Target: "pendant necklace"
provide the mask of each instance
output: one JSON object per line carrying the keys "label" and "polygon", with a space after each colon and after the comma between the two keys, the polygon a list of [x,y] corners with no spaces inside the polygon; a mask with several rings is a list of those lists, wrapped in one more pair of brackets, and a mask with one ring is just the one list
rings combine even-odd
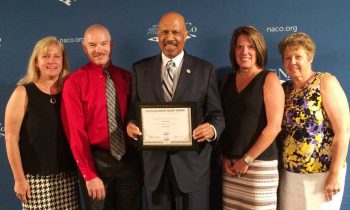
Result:
{"label": "pendant necklace", "polygon": [[56,104],[56,100],[54,96],[52,95],[50,95],[50,100],[49,100],[51,104]]}
{"label": "pendant necklace", "polygon": [[52,87],[52,88],[50,88],[38,82],[37,85],[42,87],[40,88],[38,88],[47,95],[49,95],[50,98],[49,101],[51,104],[56,104],[57,100],[56,99],[55,94],[51,94],[51,90],[52,89],[52,91],[57,92],[53,90],[56,90],[56,88]]}

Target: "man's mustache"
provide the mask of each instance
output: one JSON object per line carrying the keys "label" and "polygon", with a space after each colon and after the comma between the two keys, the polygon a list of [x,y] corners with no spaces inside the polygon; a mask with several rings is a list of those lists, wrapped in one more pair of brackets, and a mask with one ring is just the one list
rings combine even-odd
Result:
{"label": "man's mustache", "polygon": [[166,46],[166,45],[170,45],[177,46],[178,45],[177,41],[173,40],[166,40],[162,43]]}
{"label": "man's mustache", "polygon": [[92,57],[97,57],[102,55],[106,55],[103,53],[96,53],[92,55],[94,56]]}

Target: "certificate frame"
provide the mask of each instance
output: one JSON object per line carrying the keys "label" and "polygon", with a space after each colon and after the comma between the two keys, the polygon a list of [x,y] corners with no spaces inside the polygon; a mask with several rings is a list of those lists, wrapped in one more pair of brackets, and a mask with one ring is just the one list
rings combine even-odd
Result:
{"label": "certificate frame", "polygon": [[179,103],[173,102],[167,102],[163,103],[138,103],[138,113],[140,128],[142,134],[140,137],[142,149],[159,150],[163,149],[168,150],[192,150],[197,148],[196,146],[197,142],[193,140],[192,135],[194,129],[196,125],[195,124],[196,111],[194,102],[183,102]]}

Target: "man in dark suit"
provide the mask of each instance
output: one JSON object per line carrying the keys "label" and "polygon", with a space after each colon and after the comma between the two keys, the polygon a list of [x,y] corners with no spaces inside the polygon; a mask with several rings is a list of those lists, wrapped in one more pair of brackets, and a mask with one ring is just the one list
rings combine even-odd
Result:
{"label": "man in dark suit", "polygon": [[[142,135],[136,122],[135,111],[137,102],[157,103],[168,102],[195,102],[197,113],[195,120],[198,126],[193,131],[193,139],[201,145],[201,151],[188,151],[143,150],[144,171],[145,175],[144,179],[149,210],[158,210],[176,209],[205,210],[209,209],[209,196],[210,162],[212,147],[209,142],[216,140],[224,128],[224,120],[218,91],[216,78],[213,65],[203,60],[188,54],[183,50],[185,45],[187,34],[185,19],[181,14],[174,12],[168,12],[161,18],[158,27],[158,38],[161,54],[141,60],[134,64],[133,75],[132,102],[133,106],[129,123],[127,127],[128,135],[134,139]],[[171,63],[172,72],[170,76],[168,63]]]}

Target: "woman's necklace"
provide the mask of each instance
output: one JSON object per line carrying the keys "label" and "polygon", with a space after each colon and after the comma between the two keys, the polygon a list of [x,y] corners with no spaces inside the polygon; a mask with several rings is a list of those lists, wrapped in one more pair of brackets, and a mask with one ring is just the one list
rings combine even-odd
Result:
{"label": "woman's necklace", "polygon": [[[49,95],[50,98],[49,101],[51,104],[56,104],[57,101],[55,95],[50,93],[51,91],[49,90],[51,89],[42,84],[38,82],[39,83],[35,83],[38,84],[41,88],[38,89],[42,89],[43,92]],[[45,90],[47,91],[44,91]]]}
{"label": "woman's necklace", "polygon": [[56,104],[56,98],[54,96],[50,94],[50,100],[49,100],[51,104]]}

